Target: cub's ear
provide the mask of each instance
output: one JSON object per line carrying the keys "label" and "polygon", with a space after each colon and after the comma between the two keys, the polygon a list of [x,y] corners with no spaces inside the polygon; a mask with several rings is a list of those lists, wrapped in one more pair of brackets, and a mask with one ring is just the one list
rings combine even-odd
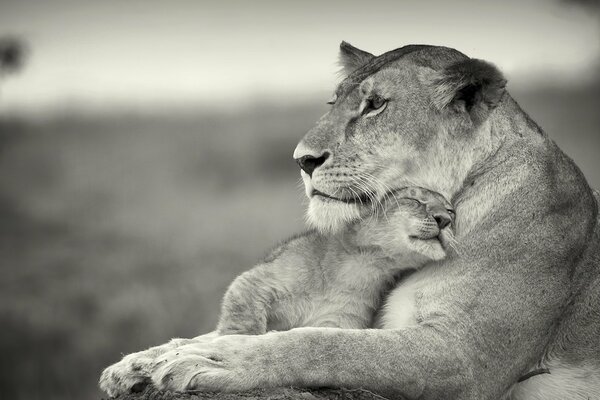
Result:
{"label": "cub's ear", "polygon": [[500,102],[505,92],[506,81],[502,73],[493,65],[485,61],[477,59],[468,59],[457,62],[430,76],[428,80],[432,90],[431,100],[438,109],[450,108],[458,112],[468,112],[474,122],[485,120],[489,114]]}
{"label": "cub's ear", "polygon": [[376,56],[368,52],[359,49],[344,41],[342,41],[340,45],[339,62],[345,75],[348,75],[357,69],[364,65]]}

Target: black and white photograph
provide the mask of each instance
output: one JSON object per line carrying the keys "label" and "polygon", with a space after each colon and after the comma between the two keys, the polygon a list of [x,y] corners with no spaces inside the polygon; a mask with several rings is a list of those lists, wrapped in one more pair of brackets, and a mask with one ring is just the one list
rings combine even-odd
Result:
{"label": "black and white photograph", "polygon": [[0,0],[0,400],[600,400],[600,0],[405,0],[344,1],[228,0]]}

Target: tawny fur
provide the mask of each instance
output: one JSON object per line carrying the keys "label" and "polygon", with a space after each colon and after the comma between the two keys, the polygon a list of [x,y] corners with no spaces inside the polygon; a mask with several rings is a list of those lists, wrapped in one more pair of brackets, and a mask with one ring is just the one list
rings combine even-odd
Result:
{"label": "tawny fur", "polygon": [[[600,233],[597,201],[579,169],[535,124],[504,89],[498,70],[445,47],[410,45],[372,58],[349,74],[336,89],[335,104],[302,139],[294,156],[330,154],[326,161],[309,176],[303,177],[310,201],[308,216],[311,224],[323,232],[339,232],[360,212],[360,203],[347,201],[366,196],[374,205],[397,187],[420,186],[442,194],[456,206],[456,234],[459,256],[426,265],[406,279],[391,295],[385,315],[413,314],[403,321],[389,317],[390,329],[301,328],[261,335],[229,335],[182,346],[160,358],[164,361],[150,379],[159,387],[180,390],[188,388],[229,391],[271,386],[306,386],[361,387],[396,398],[496,400],[510,395],[514,400],[599,398],[600,350]],[[386,99],[385,110],[375,115],[360,111],[365,101],[376,95]],[[517,383],[521,376],[542,366],[551,371]],[[114,375],[121,380],[132,375],[124,368]],[[341,200],[324,200],[315,190]]]}
{"label": "tawny fur", "polygon": [[267,260],[241,275],[230,286],[224,298],[217,331],[221,334],[262,334],[269,330],[287,330],[299,327],[330,327],[362,329],[372,327],[375,311],[380,307],[383,295],[394,285],[399,272],[419,268],[428,263],[445,258],[444,244],[451,243],[452,233],[450,224],[441,230],[433,217],[443,214],[449,221],[451,205],[440,195],[421,188],[405,188],[391,194],[382,204],[377,217],[369,215],[349,225],[341,231],[328,236],[314,231],[290,240],[278,247]]}

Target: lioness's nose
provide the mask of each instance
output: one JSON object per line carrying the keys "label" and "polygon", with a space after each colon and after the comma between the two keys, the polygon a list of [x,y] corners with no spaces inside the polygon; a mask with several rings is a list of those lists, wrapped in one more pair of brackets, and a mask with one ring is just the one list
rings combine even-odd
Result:
{"label": "lioness's nose", "polygon": [[315,169],[322,165],[327,159],[331,154],[325,151],[321,156],[317,157],[311,155],[307,155],[297,158],[296,157],[296,161],[302,170],[308,174],[311,178]]}
{"label": "lioness's nose", "polygon": [[441,230],[448,226],[452,221],[452,220],[449,214],[445,212],[435,212],[432,216],[436,222],[440,230]]}

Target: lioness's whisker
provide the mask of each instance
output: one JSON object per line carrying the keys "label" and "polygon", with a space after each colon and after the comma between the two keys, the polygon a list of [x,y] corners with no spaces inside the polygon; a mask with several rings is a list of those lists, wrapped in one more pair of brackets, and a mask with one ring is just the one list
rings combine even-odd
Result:
{"label": "lioness's whisker", "polygon": [[397,198],[392,188],[380,179],[372,174],[366,172],[362,173],[369,179],[371,180],[383,188],[383,193],[385,193],[384,197],[388,196],[392,196],[398,207],[400,206]]}
{"label": "lioness's whisker", "polygon": [[352,187],[347,187],[348,190],[351,191],[354,196],[358,199],[361,204],[362,207],[363,205],[363,203],[361,197],[357,194],[358,193],[351,188]]}
{"label": "lioness's whisker", "polygon": [[387,220],[387,215],[381,203],[375,196],[373,193],[376,192],[374,189],[369,186],[369,182],[366,177],[361,174],[356,175],[357,180],[356,183],[359,187],[369,199],[370,203],[374,206],[374,214],[375,218],[378,218],[378,209],[380,205],[382,210]]}
{"label": "lioness's whisker", "polygon": [[377,218],[378,214],[377,204],[376,204],[374,196],[372,195],[373,189],[369,186],[368,182],[363,179],[360,175],[356,175],[357,180],[355,183],[363,194],[363,195],[367,197],[369,201],[374,208],[374,213],[370,215],[370,219]]}
{"label": "lioness's whisker", "polygon": [[[371,174],[365,172],[361,172],[357,176],[360,182],[364,182],[365,183],[370,182],[376,185],[385,193],[392,190],[384,183],[379,179]],[[380,199],[375,199],[375,205],[381,206],[382,211],[388,221],[387,213],[383,204]],[[397,205],[399,205],[396,197],[392,194],[396,201]],[[377,193],[374,189],[372,192]],[[374,194],[372,197],[375,198]]]}

